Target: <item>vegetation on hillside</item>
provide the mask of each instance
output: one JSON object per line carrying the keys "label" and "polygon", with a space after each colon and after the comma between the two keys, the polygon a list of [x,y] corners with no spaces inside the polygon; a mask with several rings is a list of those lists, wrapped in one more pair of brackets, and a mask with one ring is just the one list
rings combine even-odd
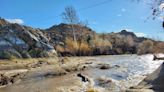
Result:
{"label": "vegetation on hillside", "polygon": [[126,54],[139,54],[158,53],[164,53],[163,48],[159,47],[160,45],[164,44],[163,42],[157,41],[147,38],[141,37],[137,37],[133,32],[129,32],[126,30],[122,30],[121,32],[115,33],[109,33],[103,34],[105,33],[99,34],[97,33],[90,28],[86,26],[83,26],[74,24],[74,26],[76,34],[77,41],[77,45],[76,47],[76,43],[73,39],[73,37],[71,33],[71,25],[67,24],[61,24],[52,27],[46,30],[46,33],[49,37],[50,35],[50,42],[55,48],[60,55],[65,56],[79,56],[98,55],[107,55]]}

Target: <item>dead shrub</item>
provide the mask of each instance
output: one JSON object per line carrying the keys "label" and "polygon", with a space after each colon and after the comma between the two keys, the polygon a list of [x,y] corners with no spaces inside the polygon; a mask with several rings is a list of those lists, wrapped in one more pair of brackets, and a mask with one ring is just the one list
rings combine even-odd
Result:
{"label": "dead shrub", "polygon": [[86,42],[81,42],[83,43],[79,44],[79,51],[78,53],[81,57],[81,55],[85,56],[83,55],[90,55],[92,51],[90,47]]}
{"label": "dead shrub", "polygon": [[102,39],[98,37],[96,37],[92,42],[93,46],[92,44],[93,54],[109,54],[109,52],[112,48],[112,46],[111,42],[105,39]]}
{"label": "dead shrub", "polygon": [[149,40],[147,40],[143,41],[143,42],[139,44],[137,54],[144,54],[153,53],[154,52],[153,48],[154,50],[154,45],[153,41]]}
{"label": "dead shrub", "polygon": [[62,53],[65,51],[64,47],[59,45],[58,44],[55,48],[57,52]]}
{"label": "dead shrub", "polygon": [[77,47],[75,40],[74,42],[72,38],[66,38],[66,41],[65,39],[66,46],[65,51],[68,52],[73,55],[77,55],[76,54],[78,50],[78,45]]}

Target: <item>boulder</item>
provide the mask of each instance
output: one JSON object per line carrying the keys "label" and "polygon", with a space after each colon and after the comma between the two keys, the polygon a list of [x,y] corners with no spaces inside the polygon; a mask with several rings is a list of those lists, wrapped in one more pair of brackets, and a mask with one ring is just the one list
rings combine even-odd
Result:
{"label": "boulder", "polygon": [[157,92],[164,92],[164,62],[159,68],[149,75],[142,81],[136,86],[135,87],[131,87],[128,91],[129,92],[145,92],[140,90],[142,89],[143,90],[151,90]]}

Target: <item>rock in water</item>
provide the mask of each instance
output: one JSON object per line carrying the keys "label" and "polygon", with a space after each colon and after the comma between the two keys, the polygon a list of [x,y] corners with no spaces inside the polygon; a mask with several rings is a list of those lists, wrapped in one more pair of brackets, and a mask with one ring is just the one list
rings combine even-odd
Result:
{"label": "rock in water", "polygon": [[[145,92],[140,90],[152,90],[156,92],[164,92],[164,62],[159,68],[149,75],[141,82],[137,85],[139,86],[133,87],[132,86],[130,90],[127,91],[130,92]],[[133,91],[134,90],[136,91]]]}

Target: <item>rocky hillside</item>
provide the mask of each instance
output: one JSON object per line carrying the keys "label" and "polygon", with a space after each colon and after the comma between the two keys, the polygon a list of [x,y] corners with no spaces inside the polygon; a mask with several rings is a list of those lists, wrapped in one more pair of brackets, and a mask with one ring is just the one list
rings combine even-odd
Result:
{"label": "rocky hillside", "polygon": [[[49,41],[52,43],[54,44],[52,45],[57,45],[62,43],[63,44],[64,44],[63,42],[67,39],[69,38],[73,38],[73,34],[71,25],[62,23],[58,25],[55,25],[47,29],[46,30],[47,35],[49,36],[51,40]],[[79,25],[73,25],[73,29],[74,28],[77,39],[78,40],[84,39],[89,36],[94,36],[92,35],[96,34],[93,30],[88,27]]]}
{"label": "rocky hillside", "polygon": [[[60,54],[58,55],[67,56],[82,56],[95,55],[128,54],[137,54],[158,53],[164,52],[164,44],[163,42],[155,41],[154,40],[142,37],[137,37],[133,32],[129,32],[126,30],[122,30],[121,32],[115,33],[109,33],[105,34],[103,33],[101,34],[97,33],[89,27],[80,25],[72,25],[61,23],[63,24],[55,25],[45,30],[38,29],[34,29],[34,28],[22,25],[10,23],[3,19],[0,19],[0,58],[19,58],[40,57],[46,57],[56,55],[56,51]],[[73,33],[72,29],[74,29],[76,38],[76,42],[73,38]]]}
{"label": "rocky hillside", "polygon": [[[99,34],[97,33],[88,27],[79,25],[73,25],[76,35],[77,41],[76,43],[73,39],[73,34],[72,30],[71,25],[67,24],[60,24],[58,25],[52,26],[52,27],[46,30],[46,34],[50,37],[51,41],[51,43],[61,55],[95,55],[118,54],[144,54],[158,52],[164,52],[162,48],[158,48],[164,45],[164,43],[162,42],[154,41],[154,40],[142,37],[137,37],[133,32],[129,32],[126,30],[122,30],[121,32],[115,33],[111,33],[103,34],[105,33]],[[77,45],[77,46],[74,45],[78,44]]]}
{"label": "rocky hillside", "polygon": [[21,58],[38,57],[46,57],[56,55],[56,52],[54,48],[49,44],[49,40],[46,37],[41,30],[32,28],[30,27],[17,24],[10,23],[3,19],[0,19],[0,58],[6,59],[7,58]]}

